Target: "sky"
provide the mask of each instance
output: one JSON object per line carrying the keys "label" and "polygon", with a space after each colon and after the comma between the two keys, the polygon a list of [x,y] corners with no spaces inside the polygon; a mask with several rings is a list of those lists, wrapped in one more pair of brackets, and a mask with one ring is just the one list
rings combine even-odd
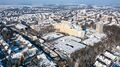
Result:
{"label": "sky", "polygon": [[39,5],[48,4],[52,4],[65,5],[70,5],[68,4],[73,5],[85,4],[90,5],[116,5],[114,6],[119,5],[120,5],[120,0],[0,0],[0,5]]}

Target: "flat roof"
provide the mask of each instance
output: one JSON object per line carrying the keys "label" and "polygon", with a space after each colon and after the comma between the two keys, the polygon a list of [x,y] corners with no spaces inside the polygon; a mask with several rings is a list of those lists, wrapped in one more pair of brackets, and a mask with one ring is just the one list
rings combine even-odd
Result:
{"label": "flat roof", "polygon": [[99,42],[103,40],[101,39],[103,39],[107,36],[105,34],[101,33],[97,33],[90,35],[89,38],[84,40],[83,43],[88,44],[86,45],[94,46],[94,44]]}
{"label": "flat roof", "polygon": [[16,28],[20,30],[21,29],[25,29],[26,27],[26,26],[22,24],[18,24],[17,23]]}
{"label": "flat roof", "polygon": [[51,33],[45,34],[42,38],[46,40],[51,40],[64,36],[64,35],[60,33],[53,32]]}
{"label": "flat roof", "polygon": [[78,42],[79,41],[81,41],[81,39],[71,36],[66,36],[64,37],[63,37],[59,39],[56,41],[55,40],[55,44],[54,47],[60,50],[61,51],[62,51],[68,55],[76,51],[86,47],[85,45]]}

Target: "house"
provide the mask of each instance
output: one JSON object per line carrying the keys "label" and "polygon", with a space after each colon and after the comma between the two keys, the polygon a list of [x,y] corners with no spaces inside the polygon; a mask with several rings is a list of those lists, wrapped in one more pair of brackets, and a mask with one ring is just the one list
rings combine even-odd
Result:
{"label": "house", "polygon": [[19,30],[24,30],[28,27],[22,24],[17,24],[15,27]]}

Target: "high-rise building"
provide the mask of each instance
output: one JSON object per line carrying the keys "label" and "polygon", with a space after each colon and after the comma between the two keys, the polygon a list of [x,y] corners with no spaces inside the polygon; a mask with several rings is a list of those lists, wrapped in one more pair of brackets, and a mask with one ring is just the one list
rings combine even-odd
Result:
{"label": "high-rise building", "polygon": [[98,22],[96,25],[96,31],[99,33],[103,33],[103,23],[102,22]]}

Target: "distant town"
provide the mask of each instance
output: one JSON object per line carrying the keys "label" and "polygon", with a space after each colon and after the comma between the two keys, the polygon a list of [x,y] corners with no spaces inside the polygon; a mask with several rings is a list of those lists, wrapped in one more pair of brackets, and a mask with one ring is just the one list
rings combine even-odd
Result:
{"label": "distant town", "polygon": [[11,6],[0,6],[0,67],[120,67],[120,7],[104,6],[98,6],[86,5],[82,4],[80,5],[55,5],[33,6],[21,6],[17,7]]}

